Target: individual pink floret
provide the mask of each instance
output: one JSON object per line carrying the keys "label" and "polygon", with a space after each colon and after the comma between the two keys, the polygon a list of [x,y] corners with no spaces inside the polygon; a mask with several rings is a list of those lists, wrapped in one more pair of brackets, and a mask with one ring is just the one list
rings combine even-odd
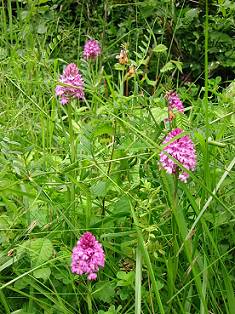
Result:
{"label": "individual pink floret", "polygon": [[72,63],[68,65],[67,65],[64,70],[62,76],[61,74],[60,79],[59,81],[64,84],[71,85],[69,86],[57,85],[55,90],[56,94],[56,95],[60,97],[60,101],[63,105],[68,103],[72,98],[83,99],[84,99],[84,82],[82,76],[79,71],[76,65],[77,64]]}
{"label": "individual pink floret", "polygon": [[98,242],[93,234],[89,232],[85,232],[81,237],[77,243],[77,245],[73,248],[72,257],[71,269],[73,273],[75,273],[79,275],[86,274],[88,280],[96,280],[99,267],[104,267],[105,259],[105,255],[101,244]]}
{"label": "individual pink floret", "polygon": [[101,49],[100,45],[97,40],[91,39],[87,41],[86,42],[84,46],[83,55],[83,56],[86,60],[91,59],[96,59],[101,53]]}
{"label": "individual pink floret", "polygon": [[184,113],[184,106],[182,102],[176,92],[172,91],[170,91],[166,93],[165,98],[167,99],[169,108],[171,110],[175,109],[180,112],[183,113]]}
{"label": "individual pink floret", "polygon": [[[169,174],[173,174],[178,171],[179,175],[179,179],[184,182],[187,182],[189,175],[188,173],[180,169],[175,162],[168,157],[164,152],[165,151],[183,165],[186,169],[191,170],[195,170],[196,164],[196,154],[195,150],[194,145],[189,136],[185,135],[166,146],[160,154],[160,161],[163,167]],[[163,144],[166,144],[176,136],[182,133],[183,130],[176,128],[169,133],[163,142]]]}

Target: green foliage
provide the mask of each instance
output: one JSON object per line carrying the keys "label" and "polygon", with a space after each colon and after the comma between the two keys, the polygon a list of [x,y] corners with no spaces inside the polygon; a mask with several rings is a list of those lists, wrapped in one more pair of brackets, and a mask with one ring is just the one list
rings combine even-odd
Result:
{"label": "green foliage", "polygon": [[113,284],[109,282],[103,282],[99,281],[95,286],[95,290],[93,295],[94,297],[94,298],[107,303],[112,303],[113,300],[115,296],[115,291],[114,284]]}
{"label": "green foliage", "polygon": [[[47,0],[29,1],[18,0],[1,2],[0,60],[1,64],[0,133],[0,283],[0,313],[78,313],[121,314],[136,313],[234,313],[234,192],[234,107],[235,85],[231,78],[234,73],[234,3],[228,0],[210,1],[209,6],[209,29],[204,29],[205,9],[203,1],[179,1],[175,4],[170,0],[120,1],[51,1]],[[164,137],[174,127],[182,128],[190,135],[195,144],[197,153],[197,167],[186,184],[175,180],[175,176],[167,174],[159,165],[159,155]],[[106,254],[106,265],[98,273],[98,281],[88,283],[86,277],[72,274],[70,268],[72,249],[81,234],[88,230],[93,232],[102,244]],[[67,106],[61,106],[54,96],[54,90],[63,67],[70,62],[77,63],[85,81],[85,101],[80,103],[74,101]],[[98,61],[85,62],[82,58],[82,47],[88,36],[94,37],[102,43],[102,54]],[[165,93],[175,89],[186,107],[184,115],[174,110],[170,122]],[[204,64],[204,30],[209,33],[208,64]],[[127,55],[127,63],[119,64],[121,48]],[[206,70],[210,74],[207,86],[202,79]]]}

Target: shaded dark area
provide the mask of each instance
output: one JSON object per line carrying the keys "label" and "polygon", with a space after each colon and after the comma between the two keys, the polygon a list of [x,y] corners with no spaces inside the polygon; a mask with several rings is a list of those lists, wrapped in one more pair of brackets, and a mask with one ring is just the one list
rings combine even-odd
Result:
{"label": "shaded dark area", "polygon": [[[22,23],[31,23],[31,27],[37,32],[39,26],[48,23],[57,23],[57,27],[47,31],[47,40],[50,45],[57,35],[64,36],[67,27],[73,27],[74,31],[72,35],[76,39],[80,28],[82,29],[81,44],[85,41],[84,35],[93,36],[102,42],[103,46],[110,47],[105,56],[111,63],[115,61],[113,55],[120,49],[120,45],[124,42],[128,42],[130,52],[138,50],[138,46],[145,40],[146,30],[152,29],[156,42],[164,43],[170,50],[169,59],[177,60],[183,63],[181,82],[195,81],[203,86],[204,56],[204,32],[205,0],[197,0],[177,1],[174,8],[169,0],[156,0],[132,1],[122,0],[104,1],[94,0],[86,1],[68,0],[52,1],[33,2],[29,5],[26,1],[16,1],[5,4],[6,19],[10,20],[8,15],[13,15],[13,24],[15,19],[22,20]],[[234,79],[235,67],[235,38],[234,17],[235,9],[230,0],[219,6],[217,1],[209,1],[209,75],[212,79],[218,76],[222,77],[221,84],[227,86],[226,82]],[[57,58],[62,50],[66,54],[69,50],[70,58],[75,58],[72,39],[65,49],[59,45],[53,51],[52,57]],[[149,68],[148,72],[149,78],[154,79],[155,72]],[[31,12],[29,18],[25,18],[27,11]],[[149,49],[155,44],[152,38]],[[157,65],[153,61],[152,68]]]}

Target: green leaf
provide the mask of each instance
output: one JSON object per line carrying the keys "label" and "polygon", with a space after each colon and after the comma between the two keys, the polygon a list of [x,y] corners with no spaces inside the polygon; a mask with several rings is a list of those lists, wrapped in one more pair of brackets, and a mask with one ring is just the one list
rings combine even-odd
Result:
{"label": "green leaf", "polygon": [[155,119],[157,123],[161,123],[163,121],[167,118],[168,118],[168,111],[167,107],[163,108],[157,107],[155,107],[151,109],[151,112]]}
{"label": "green leaf", "polygon": [[34,222],[40,227],[44,226],[47,222],[47,214],[46,209],[45,207],[37,206],[37,204],[36,203],[34,207],[33,205],[30,209],[30,223],[32,223]]}
{"label": "green leaf", "polygon": [[148,85],[155,86],[156,85],[156,81],[152,80],[149,79],[146,73],[145,75],[146,82]]}
{"label": "green leaf", "polygon": [[100,181],[91,186],[91,189],[90,187],[91,192],[94,197],[104,197],[106,195],[107,191],[107,182],[105,181]]}
{"label": "green leaf", "polygon": [[124,65],[117,63],[114,65],[114,69],[116,70],[123,71],[125,70],[125,65]]}
{"label": "green leaf", "polygon": [[157,279],[158,290],[161,290],[164,286],[163,282],[162,282],[158,280]]}
{"label": "green leaf", "polygon": [[107,303],[111,303],[115,295],[115,290],[114,283],[106,282],[100,282],[95,285],[95,290],[93,294],[94,298],[98,299],[99,300]]}
{"label": "green leaf", "polygon": [[120,292],[120,297],[122,301],[127,300],[130,296],[131,298],[132,290],[131,292],[129,288],[122,288]]}
{"label": "green leaf", "polygon": [[231,117],[231,122],[233,125],[234,128],[235,126],[235,116],[234,113]]}
{"label": "green leaf", "polygon": [[41,268],[34,271],[33,274],[35,278],[41,278],[46,281],[50,276],[51,272],[51,269],[48,267],[44,267],[46,268]]}
{"label": "green leaf", "polygon": [[37,29],[37,33],[40,34],[45,34],[47,31],[47,26],[45,24],[41,24],[39,25],[38,25]]}
{"label": "green leaf", "polygon": [[19,290],[21,290],[25,288],[30,284],[30,280],[29,279],[22,277],[24,278],[21,278],[15,282],[14,287]]}
{"label": "green leaf", "polygon": [[9,259],[4,263],[0,265],[0,271],[1,273],[4,269],[9,267],[10,266],[11,266],[21,258],[18,256],[14,257]]}
{"label": "green leaf", "polygon": [[99,314],[116,314],[120,313],[120,312],[122,308],[122,307],[120,304],[116,310],[114,305],[113,305],[109,307],[108,311],[99,310],[98,313]]}
{"label": "green leaf", "polygon": [[40,5],[40,4],[44,4],[50,1],[48,0],[39,0],[37,4]]}
{"label": "green leaf", "polygon": [[171,62],[175,64],[178,70],[182,73],[182,67],[183,63],[179,61],[172,60]]}
{"label": "green leaf", "polygon": [[193,19],[198,17],[199,13],[199,9],[197,8],[192,8],[194,9],[189,9],[185,14],[185,21],[186,23],[190,23],[194,20]]}
{"label": "green leaf", "polygon": [[39,239],[30,240],[29,239],[25,245],[25,246],[27,249],[27,251],[31,259],[32,265],[32,267],[35,267],[40,265],[44,263],[50,259],[53,253],[53,247],[52,243],[49,239],[43,238],[37,238]]}
{"label": "green leaf", "polygon": [[108,124],[105,124],[98,126],[94,131],[93,135],[96,137],[99,136],[106,134],[111,135],[113,135],[114,131],[113,127],[111,126],[113,125]]}
{"label": "green leaf", "polygon": [[166,63],[160,71],[162,73],[169,71],[173,69],[174,69],[175,66],[174,65],[170,60],[168,63]]}
{"label": "green leaf", "polygon": [[158,53],[162,53],[166,52],[168,48],[164,45],[162,44],[158,44],[160,45],[156,45],[153,49],[154,52]]}
{"label": "green leaf", "polygon": [[129,200],[127,196],[122,196],[118,201],[114,203],[114,208],[113,212],[116,214],[119,213],[123,213],[130,214],[130,211],[131,209]]}
{"label": "green leaf", "polygon": [[1,46],[0,51],[0,60],[5,59],[7,57],[8,53],[6,48],[2,48]]}
{"label": "green leaf", "polygon": [[176,113],[174,110],[175,115],[175,119],[177,127],[182,129],[184,130],[188,130],[186,129],[190,128],[190,121],[189,121],[187,116],[183,114],[176,111]]}
{"label": "green leaf", "polygon": [[135,274],[133,271],[131,271],[127,273],[123,271],[119,271],[117,274],[117,278],[120,279],[117,283],[117,286],[129,286],[133,285]]}

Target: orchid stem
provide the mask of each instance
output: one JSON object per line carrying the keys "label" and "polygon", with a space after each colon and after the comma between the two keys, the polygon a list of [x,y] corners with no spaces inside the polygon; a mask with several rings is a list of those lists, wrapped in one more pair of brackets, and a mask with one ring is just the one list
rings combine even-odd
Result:
{"label": "orchid stem", "polygon": [[[68,113],[69,131],[70,152],[70,158],[71,164],[75,163],[76,159],[76,147],[75,143],[73,127],[72,122],[72,104],[71,104],[66,108],[68,108],[67,113]],[[70,187],[70,201],[72,217],[75,217],[75,186],[74,182],[71,182]],[[76,170],[73,170],[72,175],[73,178],[76,178]]]}
{"label": "orchid stem", "polygon": [[88,286],[87,301],[88,309],[88,313],[90,314],[94,313],[92,312],[92,308],[91,293],[91,284],[89,281]]}

